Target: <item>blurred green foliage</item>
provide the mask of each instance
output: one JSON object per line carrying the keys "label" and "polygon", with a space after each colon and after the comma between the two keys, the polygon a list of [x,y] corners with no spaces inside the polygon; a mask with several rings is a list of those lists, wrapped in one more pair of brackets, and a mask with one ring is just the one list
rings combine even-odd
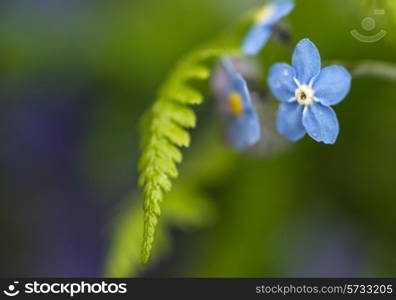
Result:
{"label": "blurred green foliage", "polygon": [[[207,87],[205,104],[198,111],[198,120],[191,147],[187,151],[174,190],[165,198],[153,260],[143,269],[139,262],[143,216],[141,198],[137,188],[137,160],[139,148],[138,121],[155,98],[157,89],[179,57],[225,30],[237,21],[243,11],[256,8],[263,1],[243,1],[207,0],[194,1],[174,0],[150,0],[146,1],[88,1],[70,16],[45,19],[37,8],[27,5],[24,13],[2,10],[1,15],[0,79],[2,91],[17,92],[27,87],[31,79],[46,75],[55,77],[63,84],[91,92],[85,100],[91,107],[90,126],[85,139],[85,152],[81,159],[82,171],[90,177],[91,184],[114,198],[125,198],[113,228],[109,233],[109,256],[106,262],[105,274],[111,276],[138,276],[152,270],[156,276],[267,277],[314,274],[306,271],[315,256],[329,261],[320,245],[332,233],[351,232],[358,244],[350,256],[358,256],[361,268],[350,272],[356,276],[394,276],[396,271],[396,199],[395,195],[396,137],[396,83],[370,77],[360,77],[354,80],[351,92],[336,108],[341,130],[337,145],[327,146],[305,139],[271,155],[234,154],[222,144],[212,98]],[[275,62],[290,62],[291,50],[297,41],[308,36],[318,46],[324,61],[340,61],[355,64],[362,60],[374,60],[396,64],[395,7],[393,0],[297,0],[296,10],[285,20],[292,35],[292,44],[289,50],[272,40],[256,60],[265,79],[270,65]],[[366,16],[373,16],[378,23],[374,33],[383,28],[389,33],[378,43],[366,44],[353,38],[349,31],[356,29],[363,32],[360,22]],[[372,11],[377,8],[386,10],[385,16],[374,16]],[[313,228],[319,231],[321,240],[310,232]],[[348,244],[351,240],[339,239],[335,243]],[[1,97],[4,102],[13,101],[14,97]],[[194,229],[186,233],[179,233],[178,229]],[[267,90],[265,80],[260,83],[263,91]],[[179,234],[174,238],[174,227]],[[302,230],[295,229],[303,223]]]}
{"label": "blurred green foliage", "polygon": [[[341,135],[336,145],[328,147],[305,139],[284,152],[269,158],[234,157],[228,162],[234,166],[221,178],[211,178],[214,182],[203,189],[216,204],[218,213],[215,224],[199,233],[185,238],[184,244],[177,244],[185,251],[177,264],[180,271],[163,271],[163,276],[284,276],[292,272],[287,263],[309,258],[297,253],[301,240],[291,236],[293,226],[308,214],[322,214],[324,220],[329,215],[337,217],[325,226],[335,226],[347,219],[362,248],[361,273],[355,275],[393,275],[396,267],[396,262],[392,252],[396,251],[395,226],[394,175],[396,136],[391,128],[395,127],[394,84],[373,78],[359,78],[354,81],[351,94],[337,109],[341,125]],[[289,19],[289,26],[292,32],[293,43],[307,36],[317,44],[325,61],[340,60],[346,63],[357,63],[363,60],[378,60],[394,64],[396,57],[389,15],[377,21],[380,26],[387,26],[390,35],[385,39],[373,44],[364,44],[352,38],[349,32],[355,28],[360,29],[360,19],[373,14],[373,7],[384,8],[384,2],[377,2],[378,6],[353,0],[345,1],[322,1],[320,6],[313,0],[300,0]],[[271,43],[262,51],[261,60],[265,78],[269,65],[277,61],[290,61],[290,52],[275,43]],[[203,155],[192,152],[188,161],[202,163]],[[189,172],[185,167],[175,188],[182,188],[186,183],[182,180]],[[216,159],[212,160],[211,170],[221,168],[216,160],[223,155],[211,153]],[[201,115],[199,124],[206,123],[208,116]],[[303,274],[304,270],[295,270],[296,274]],[[173,201],[170,195],[164,203]],[[210,181],[210,172],[204,172]]]}
{"label": "blurred green foliage", "polygon": [[[200,143],[206,146],[193,150],[204,160],[198,163],[188,162],[183,167],[184,177],[179,179],[179,184],[167,195],[162,207],[163,213],[160,219],[158,226],[154,251],[154,261],[160,259],[169,248],[169,232],[172,227],[190,231],[195,228],[200,228],[213,224],[216,215],[214,204],[203,191],[206,186],[225,174],[232,168],[232,162],[236,155],[217,143],[215,135],[211,134],[200,138]],[[113,229],[115,234],[113,238],[112,250],[108,258],[105,276],[117,277],[136,276],[142,268],[140,257],[141,248],[143,241],[143,224],[144,218],[141,200],[131,206],[131,199],[139,197],[131,194],[123,203],[125,207]],[[216,154],[221,155],[220,159]]]}
{"label": "blurred green foliage", "polygon": [[196,115],[191,106],[202,104],[204,98],[200,89],[196,87],[197,83],[207,82],[218,59],[224,56],[240,56],[240,43],[247,26],[253,18],[254,12],[242,20],[235,30],[215,39],[200,49],[196,50],[181,58],[159,89],[155,103],[142,118],[141,156],[139,160],[139,184],[143,191],[144,225],[143,233],[142,262],[146,263],[150,256],[155,237],[155,232],[161,212],[161,203],[168,192],[172,190],[172,179],[178,177],[177,164],[182,161],[182,154],[179,147],[189,147],[191,139],[188,130],[196,127]]}

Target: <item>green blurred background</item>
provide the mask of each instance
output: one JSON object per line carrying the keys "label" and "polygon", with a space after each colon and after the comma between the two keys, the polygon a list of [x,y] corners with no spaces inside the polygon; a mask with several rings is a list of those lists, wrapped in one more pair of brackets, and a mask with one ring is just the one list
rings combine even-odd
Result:
{"label": "green blurred background", "polygon": [[[169,70],[183,54],[232,27],[246,11],[260,6],[265,1],[185,0],[78,1],[73,0],[0,1],[0,195],[0,276],[149,276],[249,277],[310,276],[396,276],[396,174],[396,82],[370,77],[355,78],[350,95],[336,109],[341,128],[339,139],[334,146],[319,144],[308,138],[292,145],[272,132],[277,103],[273,98],[261,104],[264,116],[263,144],[243,154],[237,154],[223,144],[213,96],[207,87],[204,106],[198,109],[198,127],[192,131],[193,144],[185,152],[186,157],[168,204],[164,203],[163,222],[159,229],[153,260],[143,268],[138,262],[140,240],[141,202],[136,184],[139,149],[139,119],[155,98],[157,89]],[[395,1],[327,0],[297,0],[296,10],[284,21],[291,32],[292,46],[302,38],[308,37],[318,46],[324,61],[343,61],[351,65],[367,59],[396,64]],[[267,68],[275,61],[290,61],[290,50],[272,40],[255,61],[261,78],[255,92],[265,92]],[[368,35],[383,29],[389,33],[377,43],[363,43],[350,36],[352,28]],[[367,15],[375,18],[377,27],[371,32],[365,32],[360,23]],[[385,15],[375,16],[374,9],[385,9]],[[268,144],[275,140],[280,145],[270,150]]]}

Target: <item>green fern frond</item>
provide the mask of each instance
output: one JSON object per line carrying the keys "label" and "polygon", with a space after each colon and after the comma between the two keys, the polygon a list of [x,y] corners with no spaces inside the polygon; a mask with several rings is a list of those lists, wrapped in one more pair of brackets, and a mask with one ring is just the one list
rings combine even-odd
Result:
{"label": "green fern frond", "polygon": [[[126,277],[137,276],[143,269],[139,259],[141,247],[144,215],[141,206],[141,199],[133,193],[126,197],[119,215],[112,231],[112,241],[109,253],[105,265],[104,276],[109,277]],[[195,229],[210,224],[215,217],[216,213],[215,208],[210,200],[197,189],[189,184],[186,184],[174,189],[169,195],[164,205],[164,213],[158,225],[156,237],[156,242],[153,253],[153,259],[158,259],[168,254],[171,248],[169,236],[170,227],[175,227],[184,230]]]}
{"label": "green fern frond", "polygon": [[[170,251],[172,247],[169,237],[171,228],[177,228],[184,231],[196,230],[211,225],[216,220],[217,214],[215,203],[206,193],[208,187],[219,181],[235,167],[236,154],[219,142],[217,134],[210,130],[204,130],[200,135],[195,147],[188,153],[180,173],[185,174],[175,185],[171,192],[167,195],[162,207],[163,212],[159,221],[152,253],[152,260],[157,261],[165,257]],[[109,252],[107,256],[104,273],[104,277],[125,277],[138,276],[144,268],[141,264],[141,247],[143,240],[143,233],[144,213],[142,209],[142,198],[137,192],[132,192],[123,199],[117,218],[111,229],[111,240]]]}
{"label": "green fern frond", "polygon": [[195,114],[190,105],[200,105],[203,101],[203,94],[191,85],[191,81],[200,81],[207,80],[210,76],[213,63],[217,57],[228,55],[240,55],[240,44],[246,29],[251,23],[258,10],[254,10],[245,16],[231,34],[227,34],[208,46],[193,52],[181,59],[160,88],[157,99],[143,121],[143,133],[141,146],[142,154],[139,164],[140,177],[139,184],[143,189],[144,207],[144,229],[142,253],[141,257],[144,264],[148,261],[154,240],[155,229],[161,212],[160,205],[166,192],[170,191],[172,187],[171,179],[179,176],[176,164],[181,162],[182,158],[180,147],[190,147],[190,136],[188,129],[194,128],[197,122]]}
{"label": "green fern frond", "polygon": [[[137,276],[142,269],[139,257],[140,257],[140,249],[143,237],[142,235],[144,215],[142,210],[140,201],[131,201],[132,198],[139,198],[134,194],[130,194],[123,202],[120,210],[120,214],[117,219],[112,230],[112,241],[107,260],[105,265],[104,276],[109,277],[124,277]],[[157,239],[155,253],[153,254],[156,258],[165,254],[170,246],[169,236],[165,226],[160,226],[157,235]]]}
{"label": "green fern frond", "polygon": [[190,136],[188,129],[196,127],[196,116],[190,105],[197,105],[203,102],[203,95],[189,84],[192,80],[206,80],[211,74],[211,62],[220,55],[227,55],[234,54],[238,51],[231,47],[219,49],[205,49],[194,52],[183,59],[170,74],[160,90],[158,97],[151,109],[143,125],[142,154],[139,164],[140,177],[139,184],[143,187],[144,203],[144,233],[142,253],[142,259],[144,263],[148,261],[154,239],[155,230],[161,211],[160,204],[163,200],[164,192],[170,191],[172,186],[171,179],[179,176],[176,164],[181,162],[182,154],[178,147],[190,147]]}

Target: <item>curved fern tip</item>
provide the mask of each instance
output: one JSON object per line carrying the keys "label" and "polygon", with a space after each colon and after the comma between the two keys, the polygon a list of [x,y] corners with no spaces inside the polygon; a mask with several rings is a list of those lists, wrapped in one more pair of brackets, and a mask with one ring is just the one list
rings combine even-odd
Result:
{"label": "curved fern tip", "polygon": [[142,255],[141,262],[143,264],[147,264],[149,259],[149,256],[147,255]]}
{"label": "curved fern tip", "polygon": [[144,203],[144,219],[143,242],[141,257],[141,263],[146,264],[150,257],[154,241],[155,230],[160,214],[160,204],[165,193],[170,191],[172,187],[171,179],[178,176],[177,163],[182,162],[182,154],[179,147],[190,147],[190,136],[188,129],[195,127],[197,122],[195,114],[190,105],[202,104],[203,96],[201,92],[193,87],[190,82],[200,80],[206,80],[210,77],[211,71],[209,64],[213,64],[214,60],[224,55],[233,55],[241,53],[240,46],[236,47],[233,43],[227,43],[225,47],[222,39],[219,47],[208,47],[193,52],[180,60],[161,87],[156,100],[147,115],[145,115],[142,124],[142,151],[139,166],[140,175],[139,184],[143,189]]}
{"label": "curved fern tip", "polygon": [[171,179],[178,177],[178,170],[176,164],[181,162],[182,158],[180,147],[190,147],[190,135],[187,129],[196,127],[196,116],[190,105],[200,104],[203,99],[202,94],[187,83],[191,80],[205,80],[210,76],[211,70],[203,62],[209,58],[215,57],[216,53],[211,53],[206,50],[195,52],[181,60],[161,88],[157,99],[143,123],[142,153],[139,163],[139,169],[140,173],[139,184],[143,189],[144,203],[144,220],[143,243],[141,258],[143,264],[148,263],[154,240],[155,231],[160,213],[160,204],[163,199],[163,194],[170,191],[172,187]]}

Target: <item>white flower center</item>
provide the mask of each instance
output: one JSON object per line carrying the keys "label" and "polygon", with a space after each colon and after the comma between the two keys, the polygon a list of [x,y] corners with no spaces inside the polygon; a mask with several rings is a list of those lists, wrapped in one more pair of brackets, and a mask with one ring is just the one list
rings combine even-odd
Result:
{"label": "white flower center", "polygon": [[308,106],[312,104],[315,100],[314,93],[314,91],[310,85],[306,85],[304,84],[302,85],[298,85],[298,87],[295,91],[295,100],[301,105]]}

